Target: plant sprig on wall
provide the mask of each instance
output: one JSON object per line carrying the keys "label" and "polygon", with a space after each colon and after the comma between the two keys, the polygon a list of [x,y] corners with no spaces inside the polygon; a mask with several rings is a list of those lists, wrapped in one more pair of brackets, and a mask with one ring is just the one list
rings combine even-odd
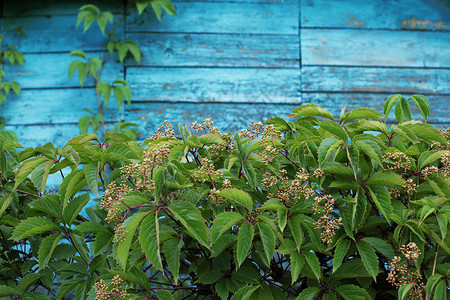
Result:
{"label": "plant sprig on wall", "polygon": [[[132,9],[136,8],[141,15],[149,4],[152,8],[158,20],[161,20],[162,8],[170,15],[175,15],[175,8],[169,0],[138,0],[119,20],[115,21],[114,15],[109,11],[102,12],[97,6],[90,4],[82,6],[78,14],[76,27],[83,25],[83,32],[86,32],[95,23],[103,35],[107,35],[107,40],[105,44],[105,50],[101,57],[97,56],[88,57],[84,51],[78,50],[71,51],[69,55],[81,58],[83,60],[77,60],[72,62],[69,67],[69,79],[71,79],[77,71],[81,87],[87,79],[92,78],[95,84],[98,113],[88,109],[83,109],[90,114],[80,118],[79,123],[81,134],[88,133],[90,126],[96,134],[101,127],[103,133],[106,132],[106,127],[104,114],[112,94],[116,101],[120,111],[125,100],[130,106],[132,94],[127,81],[120,77],[112,82],[102,80],[103,69],[105,65],[111,58],[114,53],[117,53],[120,62],[123,64],[127,56],[132,57],[139,65],[141,61],[141,50],[136,41],[128,39],[122,40],[116,33],[116,31],[125,19]],[[126,123],[128,127],[133,124]]]}

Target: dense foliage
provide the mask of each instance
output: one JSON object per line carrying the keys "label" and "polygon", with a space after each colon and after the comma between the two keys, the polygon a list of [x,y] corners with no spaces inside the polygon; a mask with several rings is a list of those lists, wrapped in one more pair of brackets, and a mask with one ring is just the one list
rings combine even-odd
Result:
{"label": "dense foliage", "polygon": [[[415,104],[425,119],[430,115],[428,99],[417,94],[407,99],[396,94],[385,101],[383,114],[371,109],[363,108],[342,112],[338,121],[326,110],[313,104],[303,105],[293,110],[289,120],[274,118],[263,123],[255,123],[240,133],[221,133],[208,118],[201,124],[193,123],[194,134],[183,126],[179,127],[181,139],[175,138],[172,126],[165,121],[153,136],[140,143],[124,133],[109,131],[102,142],[94,133],[72,138],[61,150],[49,143],[39,147],[22,149],[18,154],[19,143],[5,138],[0,139],[1,198],[0,203],[0,296],[16,299],[42,299],[72,297],[79,299],[394,299],[445,299],[448,291],[450,245],[448,236],[450,163],[449,132],[419,121],[411,121],[410,104]],[[393,107],[398,125],[387,125],[386,119]],[[60,182],[56,191],[48,190],[49,177]]]}

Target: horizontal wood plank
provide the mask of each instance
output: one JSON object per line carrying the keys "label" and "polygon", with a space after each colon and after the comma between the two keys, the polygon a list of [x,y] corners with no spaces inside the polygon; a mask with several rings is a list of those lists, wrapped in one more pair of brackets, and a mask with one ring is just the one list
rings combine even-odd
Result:
{"label": "horizontal wood plank", "polygon": [[[70,81],[68,76],[69,66],[72,61],[81,60],[83,58],[71,56],[67,53],[58,53],[56,54],[29,54],[25,55],[25,62],[22,66],[18,65],[13,65],[5,64],[4,70],[8,77],[17,81],[20,85],[22,89],[35,89],[50,88],[73,87],[79,87],[80,83],[78,77],[78,71],[76,71]],[[111,82],[118,78],[123,78],[123,67],[117,60],[117,55],[111,57],[108,52],[105,56],[110,58],[105,65],[101,80]],[[95,86],[91,77],[83,83],[85,87],[90,87]],[[88,58],[96,56],[101,58],[104,53],[87,53]]]}
{"label": "horizontal wood plank", "polygon": [[142,15],[138,16],[137,12],[133,11],[126,21],[126,30],[132,32],[167,32],[190,33],[198,32],[219,33],[235,33],[272,34],[298,34],[299,18],[299,8],[298,3],[262,4],[258,3],[218,2],[195,2],[191,3],[177,3],[177,15],[175,16],[164,14],[160,23],[150,9],[146,9]]}
{"label": "horizontal wood plank", "polygon": [[[82,116],[90,114],[82,109],[85,108],[90,109],[95,112],[98,112],[95,88],[86,88],[84,89],[23,90],[18,96],[11,96],[7,104],[2,106],[2,115],[8,119],[7,125],[35,125],[39,124],[54,125],[56,124],[61,125],[69,123],[77,123]],[[114,96],[112,95],[104,116],[106,121],[118,121],[120,114]]]}
{"label": "horizontal wood plank", "polygon": [[304,66],[301,71],[302,77],[302,91],[311,92],[319,91],[332,92],[374,92],[397,93],[414,93],[437,94],[450,94],[450,69],[431,69],[379,68],[341,67],[330,67],[322,66],[318,67]]}
{"label": "horizontal wood plank", "polygon": [[391,31],[377,31],[330,29],[301,29],[301,41],[302,61],[303,65],[334,65],[357,66],[384,66],[407,67],[429,67],[450,68],[450,41],[449,34],[445,32]]}
{"label": "horizontal wood plank", "polygon": [[[280,68],[287,67],[291,68],[299,66],[299,44],[298,35],[232,35],[210,34],[162,34],[140,33],[129,33],[126,38],[138,41],[143,53],[141,63],[145,66],[197,66],[220,67],[271,67]],[[136,62],[130,58],[127,64],[136,66]]]}
{"label": "horizontal wood plank", "polygon": [[263,121],[276,116],[287,116],[298,104],[279,105],[273,104],[246,104],[224,103],[210,103],[206,104],[202,103],[186,103],[182,104],[165,102],[159,103],[155,102],[147,103],[132,103],[132,107],[125,112],[125,120],[140,124],[141,133],[139,138],[144,139],[151,136],[157,128],[163,121],[168,120],[177,128],[176,124],[191,126],[192,122],[196,121],[200,122],[206,118],[211,118],[217,128],[224,132],[237,131],[247,128],[252,121]]}
{"label": "horizontal wood plank", "polygon": [[[363,107],[368,107],[383,113],[383,102],[393,94],[388,93],[384,94],[358,93],[317,93],[302,92],[302,104],[313,103],[318,105],[330,111],[335,117],[339,117],[341,109],[346,106],[347,110]],[[428,123],[434,124],[438,126],[450,124],[449,114],[450,116],[450,95],[429,95],[429,99],[431,107],[430,117]],[[415,119],[424,121],[414,104],[410,103],[411,105],[412,117]],[[393,110],[390,115],[390,119],[391,121],[395,120]],[[404,93],[404,97],[408,98],[410,95]]]}
{"label": "horizontal wood plank", "polygon": [[298,69],[268,69],[232,68],[219,69],[215,68],[127,68],[127,79],[134,94],[132,100],[171,101],[202,102],[265,103],[298,103],[300,95],[300,75]]}
{"label": "horizontal wood plank", "polygon": [[[105,49],[107,36],[102,34],[96,23],[92,24],[90,28],[83,34],[83,24],[76,29],[77,15],[72,15],[68,16],[54,16],[48,17],[44,16],[30,17],[7,18],[6,21],[16,25],[21,24],[27,32],[27,37],[17,36],[11,32],[5,36],[4,45],[13,45],[22,52],[27,53],[31,52],[35,53],[39,52],[43,53],[48,52],[69,52],[73,50],[80,49],[84,51],[101,51]],[[123,39],[124,35],[123,31],[123,27],[119,27],[115,33]],[[106,30],[111,27],[109,24]]]}
{"label": "horizontal wood plank", "polygon": [[450,6],[446,5],[443,1],[433,0],[409,0],[395,1],[373,0],[368,1],[352,0],[333,1],[325,0],[301,0],[301,17],[302,27],[329,28],[352,28],[385,29],[397,30],[401,29],[414,30],[450,30]]}
{"label": "horizontal wood plank", "polygon": [[83,5],[89,2],[86,0],[72,1],[50,0],[20,0],[20,2],[13,0],[2,0],[3,10],[3,16],[9,17],[24,16],[45,16],[68,15],[76,15],[79,8]]}

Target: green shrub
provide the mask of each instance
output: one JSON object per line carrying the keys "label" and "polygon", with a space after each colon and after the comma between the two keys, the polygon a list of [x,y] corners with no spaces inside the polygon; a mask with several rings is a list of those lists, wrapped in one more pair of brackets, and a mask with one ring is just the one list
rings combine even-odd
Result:
{"label": "green shrub", "polygon": [[[72,297],[79,299],[394,299],[445,299],[448,289],[450,244],[448,235],[450,162],[449,132],[418,121],[411,121],[410,102],[414,103],[425,119],[429,116],[429,102],[424,96],[416,95],[408,99],[396,94],[385,101],[383,114],[371,109],[363,108],[342,112],[338,121],[326,110],[313,104],[303,105],[293,110],[290,121],[275,117],[264,124],[254,122],[249,129],[236,134],[220,132],[209,119],[193,124],[195,134],[180,125],[180,139],[175,138],[171,125],[165,121],[152,137],[139,144],[124,133],[108,132],[103,143],[93,134],[75,137],[59,150],[49,143],[41,147],[16,150],[20,145],[5,138],[1,138],[2,197],[0,201],[1,262],[0,277],[0,295],[19,299],[40,299]],[[58,192],[46,190],[47,177],[60,174],[61,178]],[[398,125],[387,125],[386,120],[393,106]],[[101,199],[91,200],[91,195],[103,192]]]}

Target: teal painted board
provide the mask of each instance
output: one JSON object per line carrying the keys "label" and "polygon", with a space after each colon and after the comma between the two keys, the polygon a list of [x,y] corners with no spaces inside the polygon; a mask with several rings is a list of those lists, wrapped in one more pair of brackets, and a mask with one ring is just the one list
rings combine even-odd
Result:
{"label": "teal painted board", "polygon": [[291,3],[267,4],[230,2],[211,2],[177,3],[177,16],[163,15],[161,23],[158,21],[151,10],[145,10],[142,16],[138,16],[137,12],[133,11],[126,21],[126,30],[129,32],[166,32],[189,33],[229,33],[233,34],[242,33],[265,34],[298,34],[299,22],[299,7],[298,3]]}
{"label": "teal painted board", "polygon": [[[126,38],[138,41],[143,53],[141,64],[145,66],[170,66],[235,67],[290,68],[299,68],[299,42],[298,35],[235,35],[213,34],[182,34],[128,33]],[[131,59],[127,61],[127,66],[139,66]]]}
{"label": "teal painted board", "polygon": [[[369,107],[375,109],[380,112],[383,112],[383,102],[393,93],[380,93],[376,94],[372,93],[329,93],[307,92],[302,92],[302,104],[313,103],[323,107],[331,112],[334,116],[339,117],[341,109],[346,106],[347,110],[362,107]],[[429,99],[431,107],[431,115],[428,122],[437,126],[449,125],[450,121],[450,95],[429,95]],[[419,120],[423,120],[419,112],[413,104],[411,104],[411,109],[413,118]],[[390,122],[395,120],[393,112],[391,112]],[[412,94],[402,94],[407,98]]]}
{"label": "teal painted board", "polygon": [[133,103],[131,108],[125,112],[125,119],[130,120],[139,124],[144,133],[140,138],[146,138],[151,136],[152,134],[163,121],[168,120],[174,125],[174,128],[178,128],[177,124],[187,125],[189,128],[194,121],[200,122],[206,118],[211,118],[217,127],[223,132],[236,131],[248,128],[252,121],[264,121],[276,116],[286,116],[299,104],[269,104],[271,103],[255,104],[223,103],[184,103],[182,106],[176,103],[158,102],[159,103],[152,102],[148,103]]}
{"label": "teal painted board", "polygon": [[[78,77],[78,71],[75,72],[71,80],[69,80],[68,72],[70,63],[77,60],[82,60],[82,58],[71,56],[67,53],[43,53],[39,54],[25,54],[25,62],[22,66],[18,65],[12,65],[6,64],[4,68],[6,74],[14,74],[14,78],[20,85],[22,89],[60,88],[75,87],[79,87],[80,83]],[[114,55],[111,60],[105,64],[102,80],[109,82],[113,81],[117,78],[123,78],[123,66],[117,62],[117,59]],[[95,86],[91,77],[83,83],[85,87],[90,87]],[[99,55],[103,55],[103,53],[87,53],[88,58]],[[104,54],[109,57],[109,53],[105,52]]]}
{"label": "teal painted board", "polygon": [[130,83],[130,87],[134,93],[132,99],[136,100],[198,102],[262,103],[298,103],[300,99],[300,73],[298,69],[271,69],[249,68],[230,68],[226,69],[212,68],[127,68],[126,80]]}
{"label": "teal painted board", "polygon": [[304,66],[301,71],[302,75],[302,91],[309,92],[319,91],[344,92],[371,92],[410,93],[433,94],[450,94],[450,69],[434,69],[412,68],[379,68],[375,67],[371,68],[353,67]]}
{"label": "teal painted board", "polygon": [[89,2],[85,0],[70,1],[52,0],[22,0],[18,1],[14,0],[2,0],[3,7],[3,16],[9,17],[24,16],[43,16],[70,15],[76,14],[76,13],[81,6]]}
{"label": "teal painted board", "polygon": [[379,66],[402,67],[423,67],[450,68],[450,36],[448,32],[391,31],[375,30],[371,31],[351,29],[301,29],[301,38],[302,65],[333,65],[356,66]]}
{"label": "teal painted board", "polygon": [[355,0],[343,0],[339,1],[321,0],[301,0],[301,17],[302,27],[327,28],[357,28],[372,29],[409,30],[437,30],[446,31],[450,30],[450,2],[435,0],[408,0],[396,1],[374,0],[367,1]]}
{"label": "teal painted board", "polygon": [[[76,28],[77,14],[65,16],[45,16],[6,18],[4,21],[22,25],[26,31],[27,37],[20,37],[10,34],[7,35],[4,41],[5,44],[13,45],[23,53],[62,52],[69,52],[76,49],[81,49],[84,51],[99,51],[105,49],[105,44],[107,40],[107,36],[102,34],[95,24],[83,34],[83,25]],[[124,36],[123,27],[119,27],[115,33],[123,39]],[[111,26],[109,24],[107,30]]]}
{"label": "teal painted board", "polygon": [[[96,93],[94,88],[85,88],[83,89],[55,89],[25,90],[20,93],[18,97],[14,96],[9,99],[8,104],[1,107],[1,115],[7,117],[9,125],[57,124],[78,123],[79,119],[88,113],[82,110],[85,108],[97,111]],[[113,95],[105,113],[105,119],[111,121],[118,121],[120,113]]]}

